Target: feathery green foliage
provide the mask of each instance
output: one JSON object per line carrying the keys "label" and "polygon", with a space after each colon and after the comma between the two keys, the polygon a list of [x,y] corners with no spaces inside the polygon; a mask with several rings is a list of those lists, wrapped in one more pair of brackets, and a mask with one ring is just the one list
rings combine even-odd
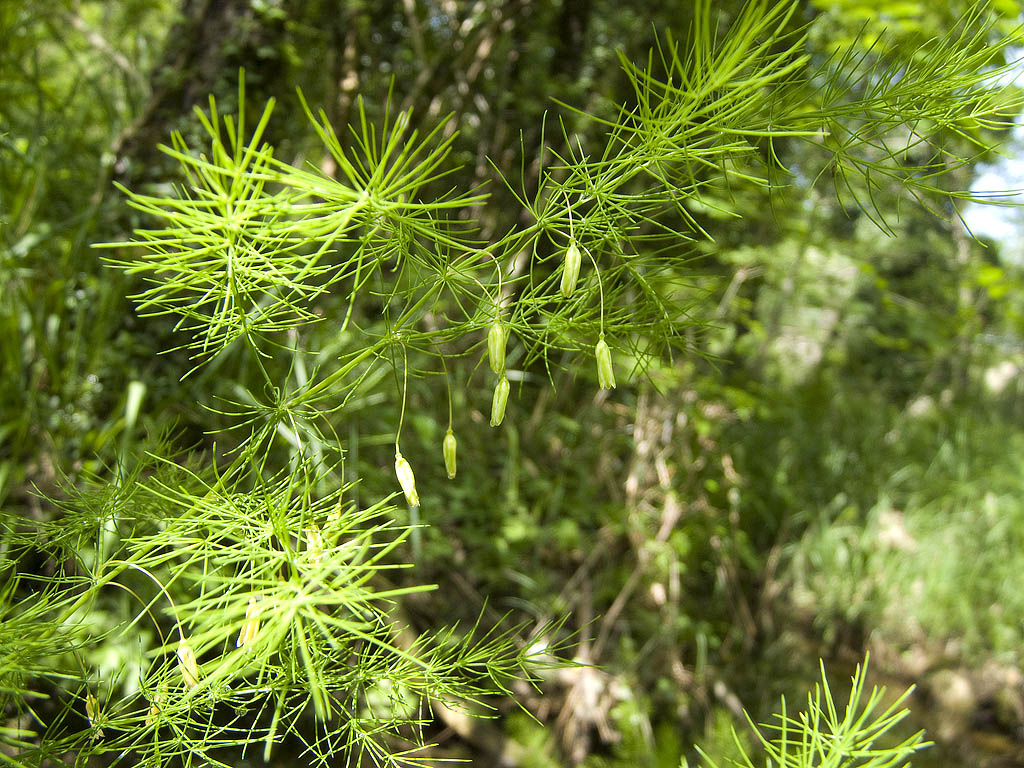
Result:
{"label": "feathery green foliage", "polygon": [[[906,60],[852,46],[819,63],[805,51],[807,30],[794,27],[797,3],[752,2],[720,37],[706,1],[699,5],[688,49],[666,36],[643,66],[622,60],[634,96],[613,115],[586,116],[607,129],[603,146],[588,146],[561,123],[560,140],[542,148],[534,186],[502,180],[522,207],[515,226],[485,238],[472,212],[489,201],[484,190],[447,188],[454,137],[443,120],[421,136],[407,111],[390,112],[376,126],[361,99],[349,133],[336,134],[328,115],[302,104],[334,170],[288,164],[263,139],[274,103],[247,129],[244,81],[239,82],[237,116],[196,111],[208,145],[198,150],[177,133],[163,150],[181,166],[172,194],[121,189],[149,222],[129,243],[107,243],[110,264],[145,283],[134,297],[140,314],[172,316],[195,372],[231,361],[257,371],[260,387],[238,384],[201,405],[229,421],[221,438],[231,449],[179,462],[169,439],[156,442],[61,502],[64,517],[31,530],[11,530],[12,545],[26,557],[40,550],[61,567],[56,575],[11,579],[11,585],[45,586],[42,596],[8,603],[16,620],[42,628],[55,665],[29,671],[65,697],[53,716],[38,715],[39,741],[0,733],[23,760],[40,762],[71,751],[112,761],[221,765],[284,740],[316,764],[426,765],[431,703],[466,709],[528,682],[546,665],[567,663],[561,621],[534,626],[498,623],[411,636],[401,615],[401,600],[431,587],[398,583],[407,538],[416,559],[419,505],[412,465],[399,451],[411,377],[444,376],[450,391],[488,358],[496,378],[490,426],[502,426],[513,384],[559,368],[583,372],[605,389],[636,379],[654,362],[693,348],[692,336],[713,321],[702,315],[691,262],[712,243],[695,210],[724,210],[720,200],[743,190],[775,202],[819,161],[844,200],[887,228],[882,181],[948,218],[972,195],[947,180],[984,146],[971,130],[1006,126],[1022,97],[997,85],[1006,68],[995,64],[1021,33],[987,44],[991,30],[982,11],[969,14],[945,38],[925,42]],[[336,429],[347,408],[390,375],[402,405],[394,430],[397,477],[410,504],[409,524],[388,498],[361,505],[344,476],[346,448]],[[813,696],[803,721],[781,716],[778,740],[763,743],[778,765],[809,765],[833,749],[875,760],[869,742],[900,719],[892,708],[872,720],[878,694],[857,709],[864,678],[858,673],[849,710],[839,717],[827,686]],[[785,140],[808,144],[808,168],[784,167],[775,146]],[[13,710],[30,711],[32,694],[15,675],[4,694]],[[88,648],[115,639],[123,652],[116,660],[90,658]],[[330,325],[323,347],[303,347],[311,324]],[[886,754],[890,765],[921,745],[919,737]],[[9,657],[26,656],[11,636]]]}
{"label": "feathery green foliage", "polygon": [[[756,734],[767,768],[811,768],[815,766],[847,766],[851,768],[904,768],[916,752],[930,745],[919,731],[894,744],[885,745],[885,738],[909,713],[902,705],[914,689],[909,689],[889,704],[885,704],[885,689],[873,687],[868,694],[865,687],[867,664],[866,658],[864,664],[857,666],[845,708],[838,703],[830,688],[823,664],[821,668],[821,681],[808,696],[807,709],[796,715],[790,715],[784,698],[775,717],[777,721],[760,727],[748,718],[749,725]],[[757,763],[733,732],[741,759],[729,761],[733,768],[754,768]],[[722,766],[702,753],[707,768],[723,768]]]}

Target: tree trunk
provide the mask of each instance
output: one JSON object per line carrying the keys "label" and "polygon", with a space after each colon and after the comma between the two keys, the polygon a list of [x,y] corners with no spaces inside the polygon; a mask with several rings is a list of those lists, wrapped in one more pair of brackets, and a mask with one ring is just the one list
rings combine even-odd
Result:
{"label": "tree trunk", "polygon": [[249,0],[182,0],[179,20],[168,33],[162,58],[152,75],[152,92],[146,107],[129,130],[120,137],[115,148],[116,162],[114,179],[127,186],[163,177],[167,162],[157,148],[158,144],[167,142],[170,130],[179,128],[189,119],[195,106],[205,107],[211,93],[234,109],[239,69],[244,67],[249,103],[262,104],[268,96],[280,90],[287,75],[280,53],[286,34],[284,21],[289,16],[287,7],[277,14],[258,13]]}

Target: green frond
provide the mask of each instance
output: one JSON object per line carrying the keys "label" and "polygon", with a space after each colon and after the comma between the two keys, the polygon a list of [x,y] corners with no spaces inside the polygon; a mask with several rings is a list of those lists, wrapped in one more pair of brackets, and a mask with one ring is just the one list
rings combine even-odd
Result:
{"label": "green frond", "polygon": [[[856,768],[906,768],[915,754],[931,745],[920,731],[899,740],[892,738],[891,732],[909,713],[903,706],[913,687],[885,706],[885,688],[874,687],[866,692],[867,659],[855,669],[847,705],[840,710],[830,689],[823,662],[820,666],[821,680],[808,695],[806,710],[790,716],[786,701],[782,699],[774,721],[758,727],[753,721],[747,721],[766,757],[766,764],[783,768],[805,768],[809,766],[840,765]],[[755,768],[757,756],[749,754],[738,737],[734,740],[741,753],[740,762],[732,761],[737,768]],[[708,768],[720,768],[718,764],[698,748]]]}

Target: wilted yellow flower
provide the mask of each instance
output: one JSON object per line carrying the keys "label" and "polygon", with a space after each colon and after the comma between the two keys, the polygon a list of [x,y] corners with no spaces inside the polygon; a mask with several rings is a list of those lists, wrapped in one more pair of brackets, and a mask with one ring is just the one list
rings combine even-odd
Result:
{"label": "wilted yellow flower", "polygon": [[490,423],[491,427],[496,427],[502,423],[510,390],[510,384],[507,376],[502,376],[499,380],[495,388],[493,396]]}
{"label": "wilted yellow flower", "polygon": [[448,479],[453,479],[456,475],[456,461],[457,441],[451,428],[449,428],[444,437],[442,446],[443,457]]}
{"label": "wilted yellow flower", "polygon": [[396,474],[409,505],[415,507],[419,507],[420,503],[415,484],[415,479],[412,468],[408,461],[404,458],[400,452],[396,450],[395,468]]}

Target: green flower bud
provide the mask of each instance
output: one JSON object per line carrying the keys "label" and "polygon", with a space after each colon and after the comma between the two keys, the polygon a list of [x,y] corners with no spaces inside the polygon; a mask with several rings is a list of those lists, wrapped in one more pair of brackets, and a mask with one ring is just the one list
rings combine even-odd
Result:
{"label": "green flower bud", "polygon": [[493,396],[490,423],[492,427],[498,426],[502,423],[510,390],[510,384],[506,376],[503,375],[499,380],[495,388]]}
{"label": "green flower bud", "polygon": [[598,372],[598,381],[601,388],[608,389],[615,388],[616,386],[610,351],[609,347],[604,339],[604,335],[602,333],[595,348],[595,350]]}
{"label": "green flower bud", "polygon": [[409,506],[418,507],[420,503],[415,484],[415,480],[412,468],[408,461],[404,458],[400,452],[396,450],[395,471]]}
{"label": "green flower bud", "polygon": [[566,251],[561,279],[560,289],[563,297],[570,298],[574,293],[581,265],[581,253],[576,243],[572,241]]}
{"label": "green flower bud", "polygon": [[193,689],[198,685],[199,673],[196,657],[194,651],[190,646],[183,638],[179,644],[177,652],[178,664],[183,680],[187,689]]}
{"label": "green flower bud", "polygon": [[457,442],[452,430],[449,428],[446,432],[443,442],[443,453],[444,461],[447,472],[448,479],[454,479],[456,475],[456,456]]}
{"label": "green flower bud", "polygon": [[500,321],[496,319],[491,325],[488,332],[488,344],[487,344],[489,363],[493,372],[500,374],[504,371],[505,363],[506,335],[503,327]]}

